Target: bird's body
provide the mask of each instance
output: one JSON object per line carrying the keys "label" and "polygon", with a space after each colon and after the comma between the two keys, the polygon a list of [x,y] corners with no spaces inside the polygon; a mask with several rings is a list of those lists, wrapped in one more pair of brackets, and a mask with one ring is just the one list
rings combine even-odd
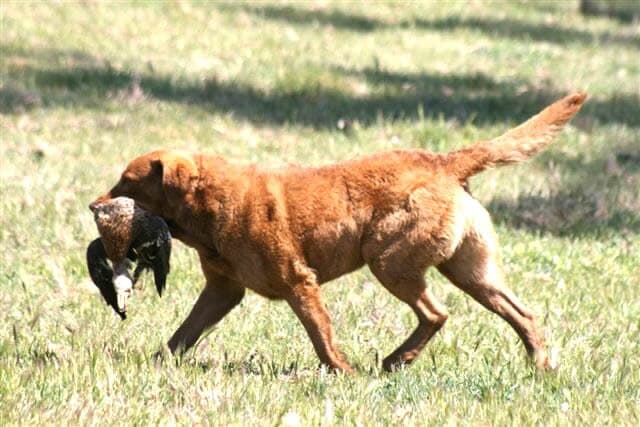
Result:
{"label": "bird's body", "polygon": [[[100,290],[103,297],[110,306],[124,319],[127,299],[140,275],[145,269],[153,269],[157,291],[161,295],[166,283],[166,278],[170,268],[169,261],[171,249],[171,238],[167,224],[161,217],[153,215],[136,206],[132,198],[120,197],[94,207],[94,218],[101,237],[93,241],[87,249],[87,263],[91,277]],[[128,271],[134,262],[138,262],[132,277]],[[112,263],[110,268],[107,258]]]}

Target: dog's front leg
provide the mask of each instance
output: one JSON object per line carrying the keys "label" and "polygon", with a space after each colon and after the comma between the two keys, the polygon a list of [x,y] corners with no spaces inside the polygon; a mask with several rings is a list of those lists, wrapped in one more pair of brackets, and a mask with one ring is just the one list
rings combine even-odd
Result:
{"label": "dog's front leg", "polygon": [[167,344],[172,354],[181,355],[194,345],[203,332],[217,323],[242,300],[245,293],[245,289],[234,282],[222,277],[218,277],[214,279],[208,279],[206,286],[198,298],[189,315],[173,335]]}
{"label": "dog's front leg", "polygon": [[304,283],[294,287],[291,293],[286,299],[289,304],[305,328],[312,342],[316,352],[322,364],[326,365],[331,369],[335,371],[352,372],[353,370],[342,353],[338,349],[334,338],[334,334],[329,315],[321,299],[318,285]]}

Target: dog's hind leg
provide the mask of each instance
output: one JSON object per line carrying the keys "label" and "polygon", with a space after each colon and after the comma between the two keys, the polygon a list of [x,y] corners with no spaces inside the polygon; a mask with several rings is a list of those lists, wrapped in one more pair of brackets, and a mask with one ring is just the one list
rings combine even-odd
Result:
{"label": "dog's hind leg", "polygon": [[392,371],[403,364],[410,364],[419,354],[427,343],[444,324],[449,316],[445,306],[438,301],[427,287],[421,271],[411,275],[406,272],[394,274],[384,269],[380,263],[370,263],[371,270],[385,287],[396,297],[410,306],[418,318],[418,325],[411,335],[394,351],[383,360],[383,368],[387,371]]}
{"label": "dog's hind leg", "polygon": [[546,351],[543,337],[536,324],[535,316],[506,286],[497,259],[497,241],[489,215],[479,203],[473,201],[474,205],[467,210],[470,218],[465,236],[451,258],[437,266],[438,270],[459,288],[468,294],[485,307],[507,321],[518,334],[523,342],[529,355],[533,358],[537,367],[544,369],[553,368]]}
{"label": "dog's hind leg", "polygon": [[176,331],[168,342],[169,349],[174,354],[182,354],[194,345],[203,332],[217,323],[242,300],[245,293],[245,289],[225,278],[219,277],[214,280],[208,277],[206,286],[198,298],[189,315],[182,324]]}

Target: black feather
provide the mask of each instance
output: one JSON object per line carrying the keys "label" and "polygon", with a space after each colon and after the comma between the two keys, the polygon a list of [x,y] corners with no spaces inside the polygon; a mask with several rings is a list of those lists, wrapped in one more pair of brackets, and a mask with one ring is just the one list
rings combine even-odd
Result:
{"label": "black feather", "polygon": [[98,288],[103,298],[123,320],[126,319],[126,313],[118,311],[116,292],[112,281],[113,277],[113,271],[108,262],[105,249],[101,239],[97,238],[88,245],[86,255],[87,264],[90,276],[92,280]]}
{"label": "black feather", "polygon": [[164,219],[158,216],[147,216],[144,221],[136,222],[134,241],[131,243],[137,257],[138,265],[134,273],[134,279],[140,269],[149,269],[153,270],[155,285],[158,293],[161,297],[166,285],[166,278],[170,271],[171,239],[169,228]]}

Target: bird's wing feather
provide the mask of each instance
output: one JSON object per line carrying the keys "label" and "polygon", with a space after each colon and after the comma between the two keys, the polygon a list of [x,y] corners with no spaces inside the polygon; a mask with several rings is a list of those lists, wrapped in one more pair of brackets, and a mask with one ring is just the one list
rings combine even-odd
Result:
{"label": "bird's wing feather", "polygon": [[118,310],[116,293],[112,282],[113,272],[107,261],[107,257],[105,249],[101,239],[97,238],[88,245],[86,255],[87,265],[91,279],[97,286],[103,298],[123,320],[126,319],[126,314]]}
{"label": "bird's wing feather", "polygon": [[157,222],[156,229],[158,234],[156,238],[156,255],[152,260],[152,266],[154,274],[154,280],[158,293],[161,297],[166,285],[166,278],[170,271],[171,238],[167,224],[162,218],[156,217],[155,222]]}

